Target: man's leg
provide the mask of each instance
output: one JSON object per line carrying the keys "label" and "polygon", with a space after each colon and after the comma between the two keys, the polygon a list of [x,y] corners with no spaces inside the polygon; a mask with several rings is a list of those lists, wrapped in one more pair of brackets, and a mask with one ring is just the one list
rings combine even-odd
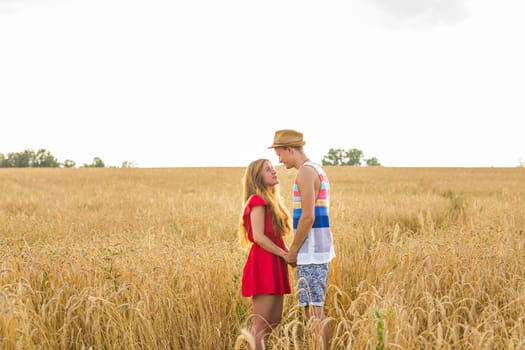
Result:
{"label": "man's leg", "polygon": [[310,265],[297,265],[297,275],[299,283],[299,304],[304,307],[306,317],[313,320],[313,327],[312,331],[315,339],[320,339],[320,349],[328,349],[330,337],[330,330],[327,323],[322,321],[326,319],[323,308],[326,290],[328,271],[328,264],[314,264]]}

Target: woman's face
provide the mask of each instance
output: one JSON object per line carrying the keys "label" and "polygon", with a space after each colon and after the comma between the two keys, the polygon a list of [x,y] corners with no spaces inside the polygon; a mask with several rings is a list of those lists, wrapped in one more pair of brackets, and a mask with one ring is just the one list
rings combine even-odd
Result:
{"label": "woman's face", "polygon": [[278,184],[279,182],[276,171],[270,161],[265,161],[262,171],[262,176],[263,182],[266,187],[272,187]]}

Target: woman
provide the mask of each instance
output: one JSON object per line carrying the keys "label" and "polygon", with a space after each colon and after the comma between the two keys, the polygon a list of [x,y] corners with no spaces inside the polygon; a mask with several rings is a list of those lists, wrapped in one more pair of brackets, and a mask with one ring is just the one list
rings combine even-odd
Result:
{"label": "woman", "polygon": [[290,215],[282,201],[278,186],[279,181],[275,170],[268,159],[259,159],[250,163],[243,177],[243,201],[244,205],[240,221],[241,244],[245,246],[252,244],[244,267],[242,282],[242,297],[252,297],[253,316],[252,329],[257,349],[261,349],[263,340],[280,322],[282,318],[284,295],[291,292],[287,265],[284,258],[288,252],[283,237],[291,231]]}

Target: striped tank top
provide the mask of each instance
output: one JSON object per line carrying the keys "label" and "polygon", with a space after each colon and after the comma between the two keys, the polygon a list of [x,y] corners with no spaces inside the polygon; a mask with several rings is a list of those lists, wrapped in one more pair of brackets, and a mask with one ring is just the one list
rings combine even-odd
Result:
{"label": "striped tank top", "polygon": [[[303,164],[314,168],[318,174],[320,181],[320,188],[315,204],[315,219],[312,229],[303,243],[298,253],[297,260],[297,265],[318,264],[322,264],[330,262],[335,256],[332,234],[330,228],[329,215],[330,185],[326,174],[319,164],[308,161]],[[301,195],[295,178],[293,189],[293,226],[295,234],[301,213]]]}

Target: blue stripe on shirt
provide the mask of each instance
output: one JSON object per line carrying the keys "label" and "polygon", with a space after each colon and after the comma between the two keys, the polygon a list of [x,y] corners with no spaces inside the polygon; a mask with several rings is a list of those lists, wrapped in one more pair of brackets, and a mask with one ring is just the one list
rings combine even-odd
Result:
{"label": "blue stripe on shirt", "polygon": [[[328,216],[316,216],[314,221],[313,228],[317,228],[330,227],[329,218]],[[300,217],[294,217],[293,222],[293,228],[296,229],[298,225],[298,222]]]}
{"label": "blue stripe on shirt", "polygon": [[[328,216],[329,214],[329,212],[328,207],[317,207],[317,205],[314,209],[314,214],[316,217],[319,216]],[[300,208],[294,208],[293,211],[293,216],[296,217],[300,217],[302,213],[302,209]]]}

